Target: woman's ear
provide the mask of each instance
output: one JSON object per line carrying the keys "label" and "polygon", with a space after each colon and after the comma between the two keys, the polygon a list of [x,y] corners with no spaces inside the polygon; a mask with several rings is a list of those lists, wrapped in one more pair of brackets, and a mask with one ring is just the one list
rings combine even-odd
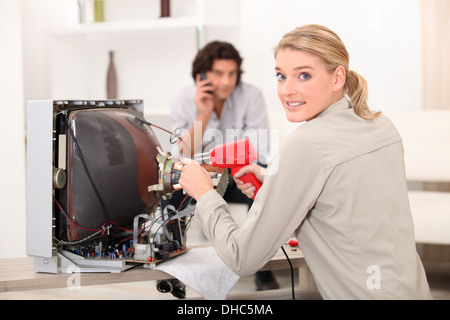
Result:
{"label": "woman's ear", "polygon": [[337,91],[342,90],[345,84],[346,78],[346,71],[344,67],[342,66],[338,66],[335,71],[334,74],[334,91]]}

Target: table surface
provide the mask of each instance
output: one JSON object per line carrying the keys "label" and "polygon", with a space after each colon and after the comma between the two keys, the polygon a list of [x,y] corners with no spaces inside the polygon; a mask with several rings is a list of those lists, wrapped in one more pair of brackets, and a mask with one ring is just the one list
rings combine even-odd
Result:
{"label": "table surface", "polygon": [[[0,259],[0,292],[17,291],[54,288],[62,288],[67,286],[67,281],[73,274],[51,274],[34,272],[33,267],[33,257],[24,257],[22,258]],[[160,270],[148,269],[138,265],[137,267],[128,270],[120,273],[82,273],[82,285],[94,285],[152,280],[159,280],[172,278],[172,276]],[[261,270],[276,270],[289,269],[290,265],[281,248],[276,254]],[[284,248],[294,269],[307,266],[302,253],[298,247],[291,247],[285,244]]]}

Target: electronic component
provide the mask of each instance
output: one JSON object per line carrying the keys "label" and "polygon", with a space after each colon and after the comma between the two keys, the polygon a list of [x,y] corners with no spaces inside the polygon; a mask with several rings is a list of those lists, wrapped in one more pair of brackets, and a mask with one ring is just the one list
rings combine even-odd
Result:
{"label": "electronic component", "polygon": [[[143,102],[139,100],[112,100],[90,101],[80,100],[45,101],[31,101],[27,103],[27,134],[27,254],[34,257],[35,271],[51,273],[72,272],[74,264],[82,272],[121,272],[139,263],[152,265],[186,252],[186,233],[193,211],[188,198],[180,208],[161,208],[161,199],[171,196],[179,178],[179,171],[170,155],[163,152],[150,124],[143,118]],[[148,188],[155,185],[161,186],[153,190]]]}

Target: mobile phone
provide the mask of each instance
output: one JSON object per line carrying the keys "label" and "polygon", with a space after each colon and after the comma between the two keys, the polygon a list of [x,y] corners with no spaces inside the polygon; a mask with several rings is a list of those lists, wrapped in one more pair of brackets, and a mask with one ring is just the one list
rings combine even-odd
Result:
{"label": "mobile phone", "polygon": [[[201,71],[200,74],[201,80],[206,80],[207,78],[206,73],[203,71]],[[213,91],[211,90],[207,91],[206,92],[212,95],[213,93]]]}

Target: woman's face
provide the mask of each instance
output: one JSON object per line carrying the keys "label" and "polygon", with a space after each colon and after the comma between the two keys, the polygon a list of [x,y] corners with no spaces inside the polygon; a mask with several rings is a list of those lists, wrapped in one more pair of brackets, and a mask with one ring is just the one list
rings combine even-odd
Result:
{"label": "woman's face", "polygon": [[299,122],[308,121],[313,119],[328,107],[339,100],[343,97],[342,89],[345,82],[345,70],[342,66],[330,73],[325,67],[324,62],[317,56],[303,51],[286,48],[279,51],[276,56],[276,65],[275,69],[277,77],[278,83],[277,87],[278,95],[285,111],[287,119],[291,122]]}

